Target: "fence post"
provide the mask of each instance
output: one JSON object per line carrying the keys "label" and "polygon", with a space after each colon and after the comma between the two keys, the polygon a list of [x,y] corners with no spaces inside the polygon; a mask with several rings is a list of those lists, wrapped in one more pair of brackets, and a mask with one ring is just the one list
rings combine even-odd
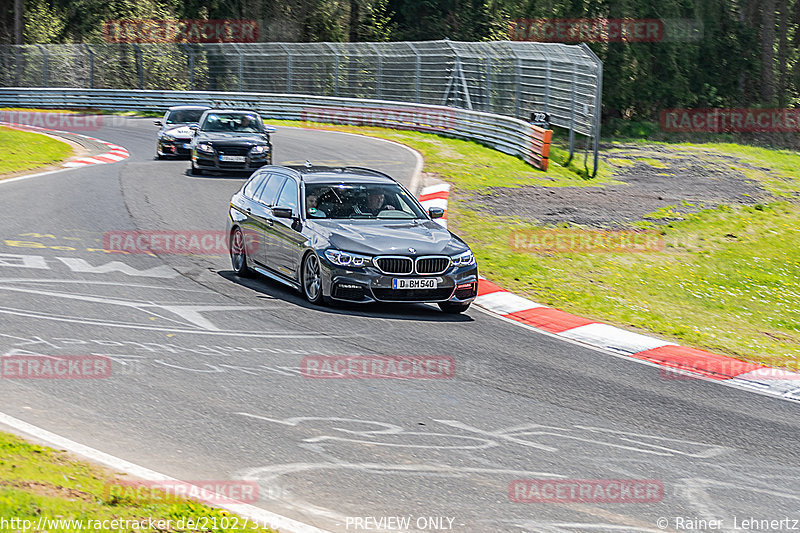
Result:
{"label": "fence post", "polygon": [[415,96],[414,101],[421,104],[421,57],[417,48],[412,43],[408,42],[408,46],[411,48],[415,55]]}
{"label": "fence post", "polygon": [[287,72],[286,93],[292,93],[292,57],[291,52],[287,46],[282,43],[276,43],[286,52],[287,58]]}
{"label": "fence post", "polygon": [[141,49],[138,44],[133,44],[133,49],[134,47],[136,61],[139,84],[139,89],[143,89],[143,55]]}
{"label": "fence post", "polygon": [[377,60],[376,88],[376,98],[381,100],[382,94],[382,56],[375,45],[372,43],[368,43],[375,53]]}
{"label": "fence post", "polygon": [[92,89],[95,87],[93,82],[94,78],[94,53],[88,44],[83,45],[89,56],[90,67],[89,72],[89,88]]}
{"label": "fence post", "polygon": [[573,63],[572,70],[572,89],[570,113],[569,151],[569,156],[567,162],[568,165],[573,158],[574,152],[575,121],[575,104],[577,73],[576,67]]}
{"label": "fence post", "polygon": [[588,56],[592,59],[595,64],[597,69],[596,74],[595,93],[593,113],[593,122],[592,129],[594,137],[593,142],[593,151],[594,155],[593,172],[592,177],[596,176],[599,164],[599,140],[601,131],[602,111],[603,68],[602,62],[599,58],[586,43],[581,43],[581,47]]}
{"label": "fence post", "polygon": [[48,58],[46,49],[41,45],[35,45],[39,48],[42,54],[42,87],[48,87]]}
{"label": "fence post", "polygon": [[189,72],[189,89],[193,91],[195,88],[195,71],[194,52],[190,45],[184,42],[181,46],[185,51],[187,55],[187,59]]}
{"label": "fence post", "polygon": [[486,73],[485,71],[486,81],[485,85],[486,87],[486,107],[482,110],[486,112],[491,112],[492,108],[492,56],[487,53],[486,60]]}
{"label": "fence post", "polygon": [[516,60],[515,91],[515,117],[520,119],[521,115],[521,89],[522,80],[521,82],[522,72],[522,64],[521,59],[517,56]]}
{"label": "fence post", "polygon": [[545,84],[544,112],[549,114],[550,96],[551,74],[551,62],[549,58],[546,58]]}

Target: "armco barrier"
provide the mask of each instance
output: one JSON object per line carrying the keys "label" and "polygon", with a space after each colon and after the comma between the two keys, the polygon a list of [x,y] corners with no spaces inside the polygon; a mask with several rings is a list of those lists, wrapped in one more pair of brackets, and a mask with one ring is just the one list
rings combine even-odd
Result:
{"label": "armco barrier", "polygon": [[59,88],[0,88],[0,106],[6,107],[162,111],[173,105],[184,104],[203,104],[215,107],[252,109],[259,112],[265,118],[374,126],[430,132],[481,143],[508,154],[520,157],[528,163],[543,170],[547,170],[550,144],[552,133],[515,118],[442,106],[431,106],[390,101],[262,93],[126,90]]}

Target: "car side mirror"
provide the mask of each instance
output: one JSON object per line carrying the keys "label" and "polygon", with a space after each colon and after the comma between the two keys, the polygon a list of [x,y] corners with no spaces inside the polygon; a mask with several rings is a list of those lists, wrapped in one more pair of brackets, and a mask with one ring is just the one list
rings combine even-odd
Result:
{"label": "car side mirror", "polygon": [[159,127],[163,125],[162,121],[160,120],[155,120],[154,123],[154,125],[159,126]]}
{"label": "car side mirror", "polygon": [[282,218],[293,219],[294,217],[293,209],[288,207],[273,207],[272,210],[275,217]]}
{"label": "car side mirror", "polygon": [[193,123],[188,126],[191,131],[196,132],[199,130],[199,124],[195,123]]}
{"label": "car side mirror", "polygon": [[432,219],[443,218],[444,214],[444,209],[439,207],[431,207],[428,211],[429,214]]}

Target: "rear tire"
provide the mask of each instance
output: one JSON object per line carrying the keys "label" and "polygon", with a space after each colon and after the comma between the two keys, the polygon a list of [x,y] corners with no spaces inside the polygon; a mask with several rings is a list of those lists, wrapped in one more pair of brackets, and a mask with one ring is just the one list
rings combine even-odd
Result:
{"label": "rear tire", "polygon": [[241,277],[248,277],[252,274],[247,264],[247,258],[246,251],[247,247],[243,232],[238,226],[232,232],[230,238],[229,247],[232,267],[235,273]]}
{"label": "rear tire", "polygon": [[323,295],[322,286],[321,268],[319,258],[314,252],[310,252],[304,257],[301,269],[301,286],[303,294],[306,300],[315,305],[322,305],[327,302]]}
{"label": "rear tire", "polygon": [[450,314],[458,314],[466,311],[470,307],[470,303],[463,303],[443,302],[439,302],[438,305],[442,312]]}

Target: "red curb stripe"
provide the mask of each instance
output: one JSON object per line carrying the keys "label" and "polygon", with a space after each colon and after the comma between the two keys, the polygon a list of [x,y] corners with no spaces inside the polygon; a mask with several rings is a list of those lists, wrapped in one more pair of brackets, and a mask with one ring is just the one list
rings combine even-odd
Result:
{"label": "red curb stripe", "polygon": [[104,155],[96,155],[98,156],[93,156],[93,158],[104,162],[109,163],[118,162],[116,161],[118,160],[107,157]]}
{"label": "red curb stripe", "polygon": [[437,192],[419,195],[419,201],[426,201],[434,199],[442,199],[447,200],[449,195],[449,191],[441,191]]}
{"label": "red curb stripe", "polygon": [[751,363],[689,347],[668,345],[657,348],[636,353],[632,357],[651,361],[664,366],[695,372],[717,380],[726,380],[751,371],[766,367],[757,364]]}
{"label": "red curb stripe", "polygon": [[481,296],[497,292],[509,292],[501,287],[493,283],[483,279],[479,279],[478,286],[478,296]]}
{"label": "red curb stripe", "polygon": [[506,316],[513,319],[552,333],[560,333],[570,329],[590,324],[597,322],[556,309],[543,307],[538,307],[517,312]]}

